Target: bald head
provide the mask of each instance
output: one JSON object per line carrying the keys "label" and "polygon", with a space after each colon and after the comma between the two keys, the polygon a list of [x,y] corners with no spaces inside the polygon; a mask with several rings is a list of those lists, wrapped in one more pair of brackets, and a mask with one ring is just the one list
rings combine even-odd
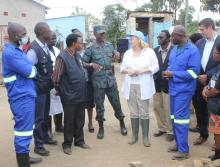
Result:
{"label": "bald head", "polygon": [[10,22],[8,25],[8,33],[10,42],[11,42],[16,45],[19,46],[19,41],[21,38],[26,36],[26,31],[25,27],[20,24],[14,22]]}
{"label": "bald head", "polygon": [[49,25],[47,23],[43,22],[40,22],[36,24],[34,28],[34,33],[35,31],[36,36],[40,41],[44,43],[48,41],[50,38],[50,34],[51,34]]}
{"label": "bald head", "polygon": [[53,31],[51,31],[50,36],[50,40],[48,42],[48,46],[51,47],[56,45],[56,33]]}
{"label": "bald head", "polygon": [[186,32],[185,27],[181,25],[178,25],[174,27],[173,33],[180,34],[178,35],[186,36]]}
{"label": "bald head", "polygon": [[21,32],[25,32],[23,31],[27,32],[26,31],[25,27],[20,24],[14,22],[10,22],[8,25],[8,32],[9,38],[13,38],[14,36],[19,34]]}
{"label": "bald head", "polygon": [[176,25],[178,26],[175,26],[173,31],[172,34],[172,39],[171,37],[173,44],[177,45],[181,45],[185,43],[186,41],[186,31],[185,27],[181,25]]}

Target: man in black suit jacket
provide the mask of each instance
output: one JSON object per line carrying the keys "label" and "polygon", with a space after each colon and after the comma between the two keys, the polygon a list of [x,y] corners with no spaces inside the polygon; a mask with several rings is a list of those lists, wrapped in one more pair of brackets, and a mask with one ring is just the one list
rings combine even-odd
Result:
{"label": "man in black suit jacket", "polygon": [[200,74],[198,78],[197,87],[197,89],[193,98],[193,103],[195,110],[197,119],[197,123],[199,128],[200,134],[199,138],[195,140],[194,145],[199,145],[206,141],[209,135],[208,134],[208,112],[206,106],[206,102],[202,97],[202,92],[203,88],[208,82],[211,77],[215,71],[215,69],[218,64],[218,63],[214,61],[213,56],[213,50],[216,43],[220,41],[220,36],[216,34],[214,21],[210,18],[205,18],[199,22],[199,29],[201,33],[203,36],[203,38],[199,40],[196,44],[200,52],[201,57],[201,66],[202,66]]}
{"label": "man in black suit jacket", "polygon": [[158,126],[158,132],[155,133],[154,136],[157,137],[167,133],[167,141],[172,141],[174,138],[172,131],[172,128],[170,114],[169,98],[168,91],[168,81],[163,79],[162,76],[162,72],[166,70],[168,65],[169,55],[172,48],[173,48],[170,42],[170,36],[169,31],[165,30],[164,30],[162,31],[161,31],[157,38],[158,38],[158,42],[159,46],[154,49],[155,52],[158,60],[159,66],[159,70],[154,76],[156,91],[157,92],[154,96],[154,110]]}

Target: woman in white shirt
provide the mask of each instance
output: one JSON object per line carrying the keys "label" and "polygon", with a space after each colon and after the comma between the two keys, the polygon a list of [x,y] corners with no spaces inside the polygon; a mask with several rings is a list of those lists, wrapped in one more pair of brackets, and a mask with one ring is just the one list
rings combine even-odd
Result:
{"label": "woman in white shirt", "polygon": [[153,74],[157,72],[159,68],[158,61],[153,49],[149,48],[147,44],[144,43],[144,37],[143,33],[139,31],[135,31],[134,33],[130,35],[131,48],[125,52],[121,67],[121,72],[125,75],[122,90],[124,96],[127,100],[130,113],[132,132],[132,136],[131,140],[128,144],[135,144],[138,138],[139,124],[139,119],[141,122],[143,137],[143,143],[145,147],[150,147],[149,136],[149,101],[152,97],[155,92],[155,87],[154,83]]}

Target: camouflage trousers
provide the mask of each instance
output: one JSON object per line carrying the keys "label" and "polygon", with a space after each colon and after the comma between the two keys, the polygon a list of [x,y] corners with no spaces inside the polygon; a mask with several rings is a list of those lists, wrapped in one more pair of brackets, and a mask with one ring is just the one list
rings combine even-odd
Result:
{"label": "camouflage trousers", "polygon": [[96,113],[97,111],[96,120],[99,121],[105,121],[104,114],[105,109],[104,108],[104,104],[105,96],[106,94],[114,110],[114,113],[115,117],[119,120],[123,119],[125,117],[121,109],[121,106],[119,97],[119,93],[117,87],[118,86],[112,86],[114,87],[100,88],[94,87],[94,99],[96,107]]}

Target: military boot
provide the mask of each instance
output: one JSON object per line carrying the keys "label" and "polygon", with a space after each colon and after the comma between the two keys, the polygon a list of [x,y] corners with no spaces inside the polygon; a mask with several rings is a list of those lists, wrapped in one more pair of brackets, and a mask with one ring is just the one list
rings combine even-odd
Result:
{"label": "military boot", "polygon": [[129,144],[132,145],[136,143],[138,139],[139,127],[139,118],[131,118],[131,122],[132,136],[130,141]]}
{"label": "military boot", "polygon": [[142,135],[143,133],[142,137],[143,139],[143,143],[145,147],[150,147],[151,143],[150,145],[149,138],[149,119],[141,119]]}
{"label": "military boot", "polygon": [[103,139],[104,137],[104,132],[103,121],[99,121],[98,124],[99,122],[99,128],[97,136],[98,139]]}
{"label": "military boot", "polygon": [[16,156],[18,167],[30,167],[29,153],[17,153]]}

